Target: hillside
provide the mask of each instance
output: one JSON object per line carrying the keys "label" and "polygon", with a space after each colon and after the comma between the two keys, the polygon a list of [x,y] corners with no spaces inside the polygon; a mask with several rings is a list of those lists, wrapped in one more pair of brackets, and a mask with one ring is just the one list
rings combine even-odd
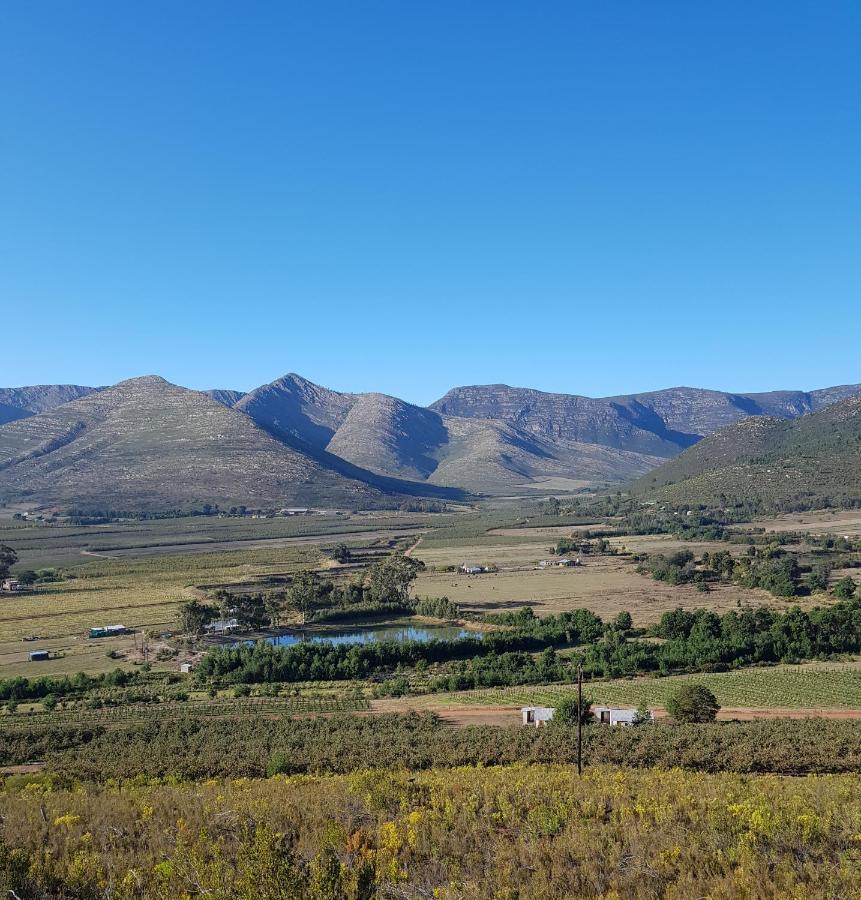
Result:
{"label": "hillside", "polygon": [[77,385],[37,385],[14,388],[0,388],[0,425],[43,412],[92,393],[99,389]]}
{"label": "hillside", "polygon": [[[652,449],[652,453],[625,449],[598,443],[614,439],[600,426],[578,430],[595,441],[572,439],[549,428],[542,434],[495,417],[468,418],[416,406],[380,393],[350,394],[330,391],[292,373],[243,397],[236,406],[273,435],[308,452],[333,456],[381,476],[423,482],[429,485],[458,487],[471,492],[498,494],[533,488],[563,490],[639,476],[679,449],[677,445],[631,423],[636,413],[609,413],[621,433],[637,436],[627,443]],[[642,409],[638,417],[662,433],[666,431],[653,413]]]}
{"label": "hillside", "polygon": [[267,430],[283,439],[297,439],[315,448],[324,449],[347,416],[358,395],[340,393],[322,387],[292,373],[250,392],[236,402],[236,408],[246,413]]}
{"label": "hillside", "polygon": [[[206,492],[243,496],[237,503],[254,506],[256,496],[283,497],[286,482],[294,485],[286,492],[295,496],[305,477],[292,471],[300,459],[321,490],[303,489],[307,501],[315,506],[342,495],[343,482],[359,483],[374,494],[443,496],[446,489],[496,495],[528,491],[565,491],[637,479],[721,429],[766,415],[782,421],[818,412],[861,391],[857,384],[817,390],[738,394],[684,387],[600,399],[497,385],[457,387],[426,409],[383,394],[335,392],[292,373],[248,393],[223,389],[185,393],[215,403],[234,428],[253,428],[254,442],[268,439],[270,452],[293,454],[282,481],[269,468],[258,484],[251,475],[231,481],[226,474],[233,467],[240,472],[242,451],[227,446],[224,459],[217,459],[222,424],[207,414],[215,428],[202,427],[207,416],[192,414],[185,426],[193,456],[214,460],[212,474],[163,496],[215,502]],[[81,436],[67,433],[78,421],[75,403],[90,400],[83,408],[100,416],[100,452],[113,464],[114,424],[124,434],[135,415],[150,424],[140,436],[152,444],[150,460],[157,459],[156,442],[164,442],[165,459],[172,459],[178,421],[169,421],[168,410],[143,409],[111,418],[95,398],[98,392],[109,406],[120,388],[100,389],[71,385],[0,389],[0,424],[11,428],[0,440],[14,458],[22,453],[29,458],[5,465],[0,481],[3,496],[86,498],[87,477],[78,470],[101,456],[94,449],[68,470],[66,460],[88,445],[93,426],[85,413]],[[122,477],[122,497],[147,493],[140,485],[125,494],[128,480]],[[257,452],[249,449],[248,474],[256,468]],[[25,426],[22,421],[51,413],[49,419]],[[153,379],[136,379],[122,385],[156,383]],[[710,454],[717,445],[707,442],[700,454]],[[100,469],[91,473],[99,493]],[[758,424],[739,433],[749,436]],[[701,459],[697,453],[683,459]]]}
{"label": "hillside", "polygon": [[719,505],[748,501],[764,508],[788,509],[861,502],[861,397],[853,397],[792,420],[761,417],[750,418],[716,432],[635,483],[633,490],[644,497],[679,504]]}
{"label": "hillside", "polygon": [[156,376],[129,380],[47,411],[0,427],[0,499],[26,501],[41,505],[83,508],[91,510],[157,510],[198,507],[206,503],[258,505],[325,504],[351,506],[379,501],[379,489],[344,476],[272,438],[249,418],[202,393],[177,387]]}
{"label": "hillside", "polygon": [[439,448],[448,442],[448,435],[442,419],[437,413],[382,394],[371,393],[357,396],[352,405],[327,446],[328,451],[365,468],[382,474],[418,480],[428,479],[437,468]]}
{"label": "hillside", "polygon": [[673,431],[650,409],[634,402],[625,403],[565,394],[555,394],[503,385],[457,387],[430,407],[447,416],[500,420],[545,440],[560,440],[601,446],[668,458],[696,440],[696,435]]}
{"label": "hillside", "polygon": [[808,392],[796,391],[778,391],[762,393],[736,394],[693,388],[682,387],[610,399],[622,403],[636,402],[653,410],[665,423],[668,428],[702,436],[751,416],[770,416],[789,419],[822,409],[833,403],[861,393],[861,385],[846,385]]}
{"label": "hillside", "polygon": [[226,389],[211,389],[203,392],[213,399],[225,406],[230,407],[234,406],[245,396],[244,392]]}
{"label": "hillside", "polygon": [[455,388],[430,406],[443,414],[488,419],[499,419],[525,428],[534,433],[631,450],[669,456],[694,443],[703,436],[748,417],[766,415],[789,419],[822,409],[834,402],[861,394],[861,385],[836,386],[810,392],[794,391],[736,394],[698,388],[680,387],[651,392],[602,398],[550,393],[504,385],[480,385]]}

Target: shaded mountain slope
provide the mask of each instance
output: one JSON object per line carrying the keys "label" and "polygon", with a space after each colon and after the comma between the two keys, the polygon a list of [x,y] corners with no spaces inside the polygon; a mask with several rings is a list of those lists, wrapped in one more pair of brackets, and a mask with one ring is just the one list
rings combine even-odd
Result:
{"label": "shaded mountain slope", "polygon": [[0,403],[0,425],[33,415],[29,411],[4,403]]}
{"label": "shaded mountain slope", "polygon": [[622,403],[636,402],[653,410],[666,424],[669,429],[702,436],[751,416],[769,416],[790,419],[821,409],[835,402],[861,394],[861,385],[846,385],[808,392],[796,391],[778,391],[762,393],[737,394],[693,388],[682,387],[609,399]]}
{"label": "shaded mountain slope", "polygon": [[306,444],[324,450],[360,395],[339,393],[319,386],[292,373],[250,392],[236,402],[236,408],[244,412],[272,433],[283,438],[297,438]]}
{"label": "shaded mountain slope", "polygon": [[442,414],[460,417],[501,420],[544,440],[559,440],[584,444],[598,444],[605,447],[668,458],[696,440],[696,435],[672,431],[652,410],[625,397],[617,401],[562,394],[555,394],[503,385],[487,385],[455,388],[430,407]]}
{"label": "shaded mountain slope", "polygon": [[203,392],[226,407],[233,407],[245,396],[245,392],[227,389],[210,389]]}
{"label": "shaded mountain slope", "polygon": [[90,394],[100,389],[77,385],[37,385],[15,388],[0,388],[0,425],[46,411],[71,401]]}

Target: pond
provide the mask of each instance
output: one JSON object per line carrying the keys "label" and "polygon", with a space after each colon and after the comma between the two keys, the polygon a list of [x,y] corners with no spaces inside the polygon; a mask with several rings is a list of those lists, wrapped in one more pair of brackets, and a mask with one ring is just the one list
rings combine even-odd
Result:
{"label": "pond", "polygon": [[433,640],[454,640],[467,637],[482,638],[482,632],[468,630],[456,625],[406,624],[384,624],[364,626],[346,626],[323,632],[290,632],[266,638],[267,643],[283,646],[292,646],[304,641],[337,645],[366,644],[384,641],[406,642],[410,641],[427,642]]}

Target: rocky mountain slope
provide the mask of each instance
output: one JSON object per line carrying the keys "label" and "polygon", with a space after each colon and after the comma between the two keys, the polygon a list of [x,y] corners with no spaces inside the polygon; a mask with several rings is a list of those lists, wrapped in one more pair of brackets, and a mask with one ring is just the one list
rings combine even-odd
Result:
{"label": "rocky mountain slope", "polygon": [[341,393],[321,387],[295,374],[291,373],[277,380],[253,390],[240,399],[235,406],[272,433],[286,439],[297,439],[310,446],[320,449],[325,449],[357,399],[358,395]]}
{"label": "rocky mountain slope", "polygon": [[29,501],[43,505],[93,510],[154,510],[198,508],[206,504],[268,506],[283,504],[351,506],[373,504],[382,498],[381,490],[368,483],[346,477],[273,438],[248,417],[201,393],[174,386],[156,376],[129,380],[39,414],[0,427],[0,498],[7,501]]}
{"label": "rocky mountain slope", "polygon": [[[810,392],[792,391],[740,394],[685,387],[604,398],[591,398],[574,395],[549,393],[504,385],[484,385],[455,388],[430,406],[441,413],[460,416],[500,419],[524,427],[535,433],[560,436],[640,451],[647,448],[671,451],[660,455],[671,455],[713,431],[751,416],[766,415],[789,419],[821,409],[837,401],[861,394],[861,385],[838,386]],[[656,436],[667,442],[662,447],[654,442]]]}
{"label": "rocky mountain slope", "polygon": [[634,492],[647,498],[679,504],[729,505],[744,501],[765,509],[810,508],[829,504],[861,501],[861,397],[855,396],[792,420],[770,417],[752,417],[718,431],[634,483]]}
{"label": "rocky mountain slope", "polygon": [[[209,417],[192,416],[187,426],[194,454],[207,441],[201,460],[213,458],[214,473],[183,489],[202,498],[209,492],[236,494],[252,488],[253,478],[239,479],[235,488],[219,480],[218,469],[229,470],[228,462],[215,459],[223,422],[212,413],[213,405],[235,426],[254,427],[255,440],[265,438],[308,468],[310,481],[319,480],[321,490],[303,489],[303,495],[312,506],[331,502],[331,497],[361,495],[356,483],[373,493],[440,495],[448,487],[475,493],[500,494],[529,491],[563,491],[639,478],[686,450],[685,460],[700,458],[688,449],[718,430],[765,414],[785,421],[826,409],[831,404],[861,393],[859,384],[808,392],[794,391],[741,394],[686,388],[602,398],[550,393],[501,385],[466,386],[454,389],[426,409],[383,394],[353,394],[326,389],[292,373],[246,394],[228,389],[185,393],[209,401]],[[0,446],[27,453],[35,446],[64,440],[65,409],[87,399],[96,408],[95,389],[71,385],[0,390],[0,423],[18,421],[18,428],[0,427]],[[49,493],[61,492],[61,481],[79,485],[64,491],[67,498],[84,487],[85,477],[76,482],[62,460],[71,452],[56,446],[38,466],[32,459],[5,466],[37,497],[48,487],[48,470],[64,473]],[[150,417],[151,457],[156,458],[158,441],[163,443],[165,462],[173,458],[174,427],[149,408],[137,411],[142,418]],[[295,486],[288,492],[298,503],[299,487],[307,481],[288,467],[286,481],[261,473],[257,494],[282,497],[287,481]],[[54,420],[23,426],[20,419],[55,412]],[[100,392],[110,404],[120,388],[143,381],[137,379]],[[349,490],[336,488],[332,479],[355,483]],[[77,436],[68,444],[80,450],[89,445]],[[254,506],[256,493],[236,501]],[[0,471],[0,488],[13,477]],[[102,446],[106,452],[114,452],[110,438]],[[41,440],[28,438],[47,429]],[[709,441],[702,454],[717,446]],[[260,458],[249,448],[249,460]]]}
{"label": "rocky mountain slope", "polygon": [[94,392],[97,388],[74,385],[40,385],[15,388],[0,388],[0,425],[46,411]]}
{"label": "rocky mountain slope", "polygon": [[203,392],[226,407],[233,407],[245,396],[244,392],[226,389],[212,389]]}
{"label": "rocky mountain slope", "polygon": [[[383,476],[457,487],[471,492],[496,494],[533,488],[563,490],[639,476],[679,450],[677,444],[631,423],[635,414],[594,415],[594,421],[576,433],[536,432],[490,415],[480,418],[443,414],[438,410],[419,407],[387,395],[341,393],[320,387],[292,373],[246,395],[235,405],[272,434],[300,448],[322,451]],[[634,436],[627,444],[634,449],[609,445],[613,439],[602,421],[611,417],[623,433]],[[667,431],[652,413],[644,409],[639,416],[661,432]],[[696,438],[683,436],[678,440],[686,445]]]}

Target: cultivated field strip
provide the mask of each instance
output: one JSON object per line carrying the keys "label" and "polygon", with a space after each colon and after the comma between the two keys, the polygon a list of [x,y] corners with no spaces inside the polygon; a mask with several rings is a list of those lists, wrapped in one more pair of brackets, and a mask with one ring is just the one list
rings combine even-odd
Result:
{"label": "cultivated field strip", "polygon": [[[583,694],[597,703],[631,706],[646,705],[664,706],[669,696],[683,683],[690,682],[706,685],[715,695],[722,706],[748,708],[861,709],[861,664],[816,664],[808,666],[786,666],[746,669],[731,672],[623,680],[586,682]],[[570,695],[577,686],[566,684],[480,690],[436,695],[429,698],[430,705],[463,706],[481,706],[554,705],[563,695]]]}
{"label": "cultivated field strip", "polygon": [[320,713],[354,712],[370,709],[370,704],[365,698],[345,697],[298,697],[282,698],[256,697],[199,701],[144,703],[105,707],[97,709],[56,710],[49,712],[35,712],[8,714],[0,717],[0,730],[4,727],[91,726],[96,725],[110,727],[142,722],[160,722],[168,719],[273,717]]}

